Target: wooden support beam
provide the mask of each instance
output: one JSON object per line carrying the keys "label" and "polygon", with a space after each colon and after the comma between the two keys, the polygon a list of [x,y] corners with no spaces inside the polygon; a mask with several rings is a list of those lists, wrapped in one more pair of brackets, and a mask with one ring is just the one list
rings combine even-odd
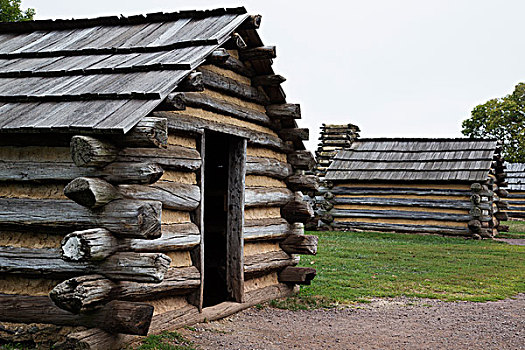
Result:
{"label": "wooden support beam", "polygon": [[101,262],[94,263],[86,262],[75,262],[63,260],[60,251],[56,249],[44,248],[39,249],[35,248],[0,247],[0,273],[23,274],[33,276],[46,276],[59,278],[87,274],[101,274],[111,279],[118,280],[129,280],[143,282],[161,282],[172,260],[168,256],[158,253],[140,253],[122,252],[116,253]]}
{"label": "wooden support beam", "polygon": [[139,163],[112,163],[102,169],[92,168],[79,168],[73,162],[69,163],[42,162],[37,160],[31,163],[23,162],[4,162],[0,168],[0,181],[36,182],[49,181],[70,181],[78,177],[100,177],[111,183],[152,183],[157,181],[163,174],[163,169],[159,166],[155,164]]}
{"label": "wooden support beam", "polygon": [[219,48],[215,50],[206,58],[207,63],[213,64],[217,64],[221,63],[223,64],[227,61],[230,56],[226,49],[222,48]]}
{"label": "wooden support beam", "polygon": [[279,134],[282,139],[286,141],[292,141],[294,142],[305,141],[309,139],[309,129],[307,128],[292,128],[288,129],[282,129],[278,131]]}
{"label": "wooden support beam", "polygon": [[304,223],[310,220],[314,216],[314,212],[311,204],[303,199],[303,194],[299,191],[294,193],[293,199],[281,208],[281,215],[289,222],[300,222]]}
{"label": "wooden support beam", "polygon": [[298,259],[293,257],[282,251],[273,251],[271,252],[255,255],[245,257],[244,274],[245,279],[253,278],[264,275],[276,270],[280,270],[288,266],[292,266],[298,264]]}
{"label": "wooden support beam", "polygon": [[162,234],[159,238],[153,239],[127,238],[119,239],[119,249],[123,251],[148,252],[165,252],[185,250],[189,250],[199,245],[201,239],[199,229],[194,223],[182,223],[176,224],[162,225]]}
{"label": "wooden support beam", "polygon": [[73,201],[88,208],[99,208],[114,200],[123,198],[122,196],[115,187],[104,180],[97,178],[79,177],[70,182],[64,189],[64,194]]}
{"label": "wooden support beam", "polygon": [[232,50],[242,50],[247,48],[247,46],[245,42],[241,36],[237,33],[233,33],[227,41],[223,45],[224,48]]}
{"label": "wooden support beam", "polygon": [[301,119],[301,110],[299,104],[275,104],[266,106],[267,115],[273,118],[282,119]]}
{"label": "wooden support beam", "polygon": [[163,208],[169,209],[189,211],[195,210],[199,206],[200,200],[200,188],[196,185],[168,182],[159,182],[151,185],[118,185],[117,188],[121,195],[127,198],[147,200],[153,200],[161,202]]}
{"label": "wooden support beam", "polygon": [[270,125],[271,123],[270,118],[264,113],[248,108],[237,105],[218,99],[214,98],[202,93],[184,93],[180,92],[170,94],[161,106],[161,109],[166,110],[183,110],[187,106],[197,108],[199,108],[213,112],[223,114],[237,118],[265,125]]}
{"label": "wooden support beam", "polygon": [[148,331],[153,314],[153,306],[143,303],[117,301],[113,301],[107,304],[101,309],[91,313],[77,315],[61,309],[54,305],[48,296],[33,296],[0,294],[0,321],[6,322],[23,323],[48,323],[63,326],[84,326],[90,328],[96,327],[101,328],[111,333],[119,333],[139,335],[146,335]]}
{"label": "wooden support beam", "polygon": [[291,191],[285,188],[247,188],[245,192],[245,207],[250,208],[250,207],[265,206],[283,206],[292,200],[294,197]]}
{"label": "wooden support beam", "polygon": [[264,75],[256,76],[252,78],[252,85],[255,86],[260,86],[264,87],[269,86],[277,86],[281,84],[286,81],[286,80],[287,79],[280,75],[272,74],[270,75]]}
{"label": "wooden support beam", "polygon": [[244,230],[243,236],[245,241],[268,240],[279,239],[284,238],[290,235],[292,231],[291,225],[285,220],[281,218],[273,218],[269,219],[249,219],[245,221]]}
{"label": "wooden support beam", "polygon": [[165,274],[163,281],[159,283],[141,283],[126,281],[118,283],[109,280],[101,275],[87,275],[71,278],[57,285],[50,293],[50,297],[57,306],[73,313],[79,313],[103,307],[103,305],[114,299],[135,301],[144,300],[170,295],[181,295],[186,294],[200,286],[200,274],[196,267],[175,268],[170,268]]}
{"label": "wooden support beam", "polygon": [[183,171],[194,171],[200,168],[202,161],[199,152],[192,148],[174,145],[168,145],[166,149],[150,148],[125,148],[120,151],[116,159],[117,162],[132,163],[151,163],[160,165],[163,169],[171,169]]}
{"label": "wooden support beam", "polygon": [[168,130],[167,121],[165,118],[145,117],[123,137],[123,140],[119,142],[121,146],[134,147],[156,147],[163,148],[167,147],[168,141]]}
{"label": "wooden support beam", "polygon": [[202,73],[195,71],[193,71],[180,82],[175,91],[196,92],[201,92],[205,89],[202,76]]}
{"label": "wooden support beam", "polygon": [[292,174],[292,167],[288,163],[284,163],[279,161],[275,159],[269,158],[256,157],[248,156],[246,166],[246,175],[257,175],[268,176],[273,177],[279,179],[284,179]]}
{"label": "wooden support beam", "polygon": [[264,92],[253,86],[243,84],[231,78],[225,77],[204,68],[198,68],[198,71],[202,72],[205,87],[236,97],[264,105],[268,105],[269,101],[268,97],[264,93]]}
{"label": "wooden support beam", "polygon": [[294,150],[293,146],[284,142],[280,139],[269,134],[254,131],[249,129],[228,124],[220,123],[199,118],[190,115],[186,115],[178,113],[160,111],[158,112],[154,112],[154,115],[160,117],[165,117],[168,119],[169,129],[175,132],[185,132],[195,134],[202,134],[204,128],[213,131],[220,132],[242,137],[248,139],[248,143],[269,148],[280,152],[287,153],[293,152]]}
{"label": "wooden support beam", "polygon": [[118,149],[113,145],[109,143],[90,136],[78,135],[72,137],[70,146],[72,159],[77,166],[82,167],[103,167],[116,160]]}
{"label": "wooden support beam", "polygon": [[254,60],[263,60],[276,58],[276,46],[262,46],[258,47],[241,51],[239,53],[239,58],[244,61],[245,60],[253,61]]}
{"label": "wooden support beam", "polygon": [[318,237],[313,235],[289,234],[281,243],[280,241],[280,246],[286,253],[291,254],[314,255],[317,253]]}
{"label": "wooden support beam", "polygon": [[284,270],[280,272],[278,278],[280,283],[287,283],[303,285],[310,285],[312,280],[316,277],[316,269],[312,268],[304,267],[293,267],[289,266],[289,267],[284,268]]}
{"label": "wooden support beam", "polygon": [[120,200],[114,201],[95,212],[68,200],[48,199],[22,199],[2,198],[0,202],[0,227],[7,229],[13,229],[24,231],[32,231],[36,229],[47,229],[48,231],[80,229],[87,229],[95,227],[102,227],[119,236],[153,238],[160,236],[162,203],[154,201]]}
{"label": "wooden support beam", "polygon": [[290,175],[286,180],[288,187],[293,191],[318,191],[319,187],[319,178],[314,175]]}
{"label": "wooden support beam", "polygon": [[314,168],[316,164],[315,159],[310,151],[306,150],[298,150],[294,152],[287,155],[288,164],[289,163],[292,165],[294,169],[305,170],[310,170]]}

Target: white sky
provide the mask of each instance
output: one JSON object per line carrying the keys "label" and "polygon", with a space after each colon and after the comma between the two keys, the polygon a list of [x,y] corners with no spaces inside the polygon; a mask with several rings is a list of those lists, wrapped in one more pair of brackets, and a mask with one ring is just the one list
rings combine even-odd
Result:
{"label": "white sky", "polygon": [[22,8],[33,7],[37,12],[37,19],[60,18],[80,18],[122,14],[131,15],[151,12],[245,6],[250,14],[260,14],[264,17],[259,32],[265,44],[277,46],[277,58],[274,62],[274,70],[288,79],[283,85],[289,102],[301,104],[303,117],[300,126],[310,128],[309,148],[313,151],[317,144],[318,130],[321,123],[355,123],[361,128],[363,137],[460,137],[461,121],[469,116],[473,107],[490,99],[510,93],[518,82],[525,81],[525,48],[523,36],[525,0],[351,0],[347,1],[253,0],[236,1],[194,0],[93,0],[87,1],[23,0]]}

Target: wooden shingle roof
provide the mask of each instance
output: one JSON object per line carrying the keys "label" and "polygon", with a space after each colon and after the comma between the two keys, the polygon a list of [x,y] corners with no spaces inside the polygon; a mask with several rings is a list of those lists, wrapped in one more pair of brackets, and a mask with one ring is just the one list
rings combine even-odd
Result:
{"label": "wooden shingle roof", "polygon": [[154,109],[192,70],[202,63],[211,52],[228,40],[230,36],[248,17],[244,8],[233,8],[208,11],[188,11],[166,14],[160,13],[129,17],[109,17],[81,20],[38,21],[14,23],[0,23],[0,132],[66,131],[70,132],[85,131],[96,133],[126,133],[142,118]]}
{"label": "wooden shingle roof", "polygon": [[452,139],[404,139],[360,139],[354,142],[349,149],[342,150],[335,157],[327,172],[325,179],[335,181],[343,180],[366,181],[461,181],[483,181],[487,179],[488,174],[496,147],[496,140]]}
{"label": "wooden shingle roof", "polygon": [[505,173],[507,174],[506,181],[508,184],[508,190],[513,191],[525,191],[525,163],[505,163],[506,167]]}

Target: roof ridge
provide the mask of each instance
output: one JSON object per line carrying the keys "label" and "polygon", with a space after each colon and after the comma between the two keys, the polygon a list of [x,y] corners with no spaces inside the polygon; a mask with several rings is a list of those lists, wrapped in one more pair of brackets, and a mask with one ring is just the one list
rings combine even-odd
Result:
{"label": "roof ridge", "polygon": [[20,22],[0,22],[0,33],[19,33],[43,30],[60,30],[92,27],[101,25],[108,26],[130,25],[148,23],[171,21],[183,18],[195,18],[197,19],[228,14],[244,14],[248,11],[243,7],[237,7],[233,8],[219,8],[208,10],[187,10],[167,13],[161,12],[129,16],[105,16],[92,18],[76,19],[37,20]]}

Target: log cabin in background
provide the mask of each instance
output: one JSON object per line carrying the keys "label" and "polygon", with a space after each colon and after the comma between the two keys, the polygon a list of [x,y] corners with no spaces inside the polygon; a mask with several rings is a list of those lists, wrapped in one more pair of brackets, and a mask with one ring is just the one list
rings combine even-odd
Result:
{"label": "log cabin in background", "polygon": [[[63,348],[75,347],[108,349],[132,340],[134,335],[156,333],[201,321],[216,319],[263,301],[292,294],[298,284],[309,284],[316,270],[296,267],[299,254],[316,254],[317,237],[304,235],[303,224],[314,214],[300,192],[312,188],[314,177],[302,175],[313,167],[313,156],[303,147],[309,130],[298,128],[296,120],[301,118],[299,105],[288,104],[280,84],[285,80],[271,69],[276,47],[264,46],[257,32],[261,17],[247,15],[244,7],[140,16],[0,24],[0,82],[0,321],[16,324],[2,324],[0,335],[11,334],[9,340],[42,340]],[[31,327],[29,339],[11,338],[22,333],[22,322],[60,325],[49,332],[50,326]],[[41,333],[46,332],[56,339],[46,338]]]}
{"label": "log cabin in background", "polygon": [[359,137],[360,130],[358,126],[351,124],[327,124],[323,123],[321,129],[317,151],[315,152],[316,160],[316,174],[320,177],[324,177],[328,168],[337,154],[342,149],[349,148],[353,141]]}
{"label": "log cabin in background", "polygon": [[508,184],[507,190],[508,192],[507,203],[508,201],[508,207],[505,211],[510,219],[519,220],[525,220],[525,163],[505,163],[507,176],[506,180]]}
{"label": "log cabin in background", "polygon": [[503,210],[507,203],[499,199],[508,193],[501,187],[506,187],[503,162],[497,142],[493,140],[452,139],[359,139],[353,142],[349,149],[340,151],[327,171],[325,178],[325,186],[321,188],[324,202],[319,213],[323,223],[333,230],[387,231],[469,236],[490,238],[496,235],[498,231],[508,229],[498,223],[507,217]]}

